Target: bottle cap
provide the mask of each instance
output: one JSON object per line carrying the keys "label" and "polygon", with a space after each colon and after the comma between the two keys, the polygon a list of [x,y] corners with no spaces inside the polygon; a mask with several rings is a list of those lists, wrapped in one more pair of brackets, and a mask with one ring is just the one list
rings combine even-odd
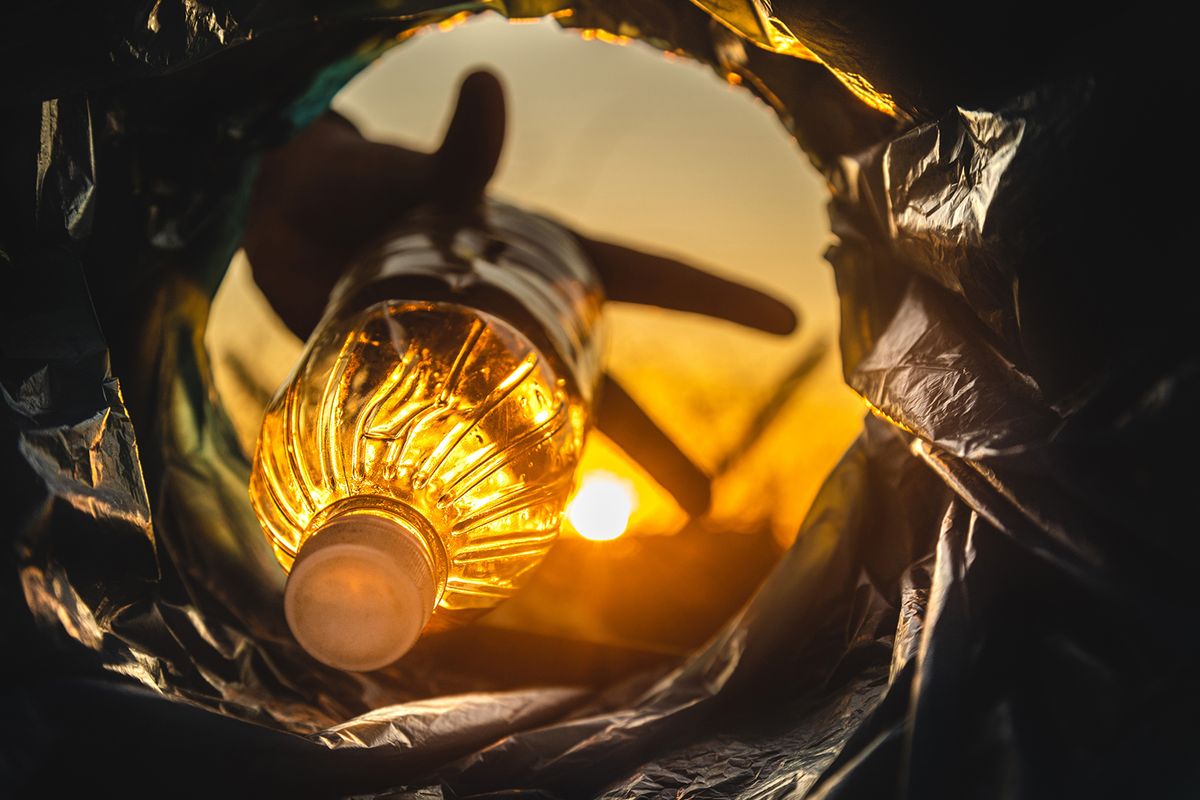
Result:
{"label": "bottle cap", "polygon": [[295,638],[310,655],[325,664],[345,671],[367,671],[385,667],[401,657],[415,642],[432,613],[436,592],[424,541],[400,523],[365,513],[337,517],[316,531],[301,547],[286,584],[284,599],[285,616]]}

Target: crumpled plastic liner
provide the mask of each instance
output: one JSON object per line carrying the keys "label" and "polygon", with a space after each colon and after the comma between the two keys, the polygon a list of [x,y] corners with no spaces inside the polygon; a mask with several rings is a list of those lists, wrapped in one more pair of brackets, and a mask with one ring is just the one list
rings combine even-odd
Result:
{"label": "crumpled plastic liner", "polygon": [[[1189,796],[1200,791],[1193,769],[1197,657],[1190,472],[1174,461],[1194,452],[1200,365],[1185,324],[1186,294],[1127,270],[1131,264],[1183,269],[1182,235],[1161,187],[1179,179],[1160,164],[1127,164],[1147,154],[1142,121],[1119,113],[1134,88],[1146,108],[1168,108],[1164,87],[1130,66],[1090,22],[1075,39],[1050,22],[1022,39],[1021,13],[991,14],[994,32],[944,8],[922,20],[860,5],[580,1],[561,24],[594,26],[690,54],[731,75],[772,105],[829,181],[845,376],[871,408],[862,434],[828,478],[796,541],[744,609],[689,658],[615,669],[607,686],[504,685],[492,667],[521,650],[552,661],[555,645],[501,633],[423,643],[397,666],[364,676],[333,672],[311,661],[290,639],[280,613],[281,578],[246,501],[247,464],[213,391],[201,343],[207,305],[238,238],[256,154],[317,115],[347,77],[408,31],[472,6],[362,2],[280,7],[187,1],[93,6],[76,20],[25,7],[0,13],[19,34],[3,63],[44,66],[27,80],[3,83],[0,380],[5,545],[1,551],[5,683],[0,690],[0,785],[87,793],[400,797],[843,798]],[[564,11],[566,3],[527,1],[502,8],[512,17]],[[1046,46],[1059,38],[1078,59],[1052,71]],[[1187,50],[1163,46],[1164,64]]]}

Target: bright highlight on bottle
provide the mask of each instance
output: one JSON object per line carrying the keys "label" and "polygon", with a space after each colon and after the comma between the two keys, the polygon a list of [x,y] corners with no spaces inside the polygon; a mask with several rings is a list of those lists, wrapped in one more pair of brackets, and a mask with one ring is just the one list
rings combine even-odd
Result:
{"label": "bright highlight on bottle", "polygon": [[635,506],[634,488],[630,483],[608,472],[595,471],[584,474],[578,490],[568,506],[566,513],[567,519],[578,533],[585,538],[594,541],[606,541],[616,539],[625,532]]}

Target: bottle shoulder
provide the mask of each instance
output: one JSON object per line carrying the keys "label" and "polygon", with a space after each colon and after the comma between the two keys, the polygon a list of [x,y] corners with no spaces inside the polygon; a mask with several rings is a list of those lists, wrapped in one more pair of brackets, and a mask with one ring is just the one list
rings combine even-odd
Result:
{"label": "bottle shoulder", "polygon": [[503,320],[527,336],[585,398],[591,398],[600,377],[603,293],[595,269],[572,232],[551,219],[498,200],[488,200],[477,212],[449,214],[424,209],[407,217],[386,238],[366,248],[332,293],[328,313],[343,315],[386,301],[417,301],[452,304],[475,309]]}

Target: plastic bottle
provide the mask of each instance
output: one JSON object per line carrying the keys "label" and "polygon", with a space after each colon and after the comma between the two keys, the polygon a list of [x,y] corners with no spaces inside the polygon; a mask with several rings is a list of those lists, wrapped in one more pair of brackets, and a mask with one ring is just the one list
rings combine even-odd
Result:
{"label": "plastic bottle", "polygon": [[490,202],[469,216],[431,211],[418,213],[356,263],[338,285],[291,378],[280,388],[266,413],[253,464],[249,496],[280,562],[289,571],[284,612],[297,641],[315,658],[339,669],[362,671],[386,666],[409,649],[424,629],[442,627],[486,610],[512,593],[554,542],[573,483],[599,375],[601,287],[573,235],[550,221],[500,203]]}

